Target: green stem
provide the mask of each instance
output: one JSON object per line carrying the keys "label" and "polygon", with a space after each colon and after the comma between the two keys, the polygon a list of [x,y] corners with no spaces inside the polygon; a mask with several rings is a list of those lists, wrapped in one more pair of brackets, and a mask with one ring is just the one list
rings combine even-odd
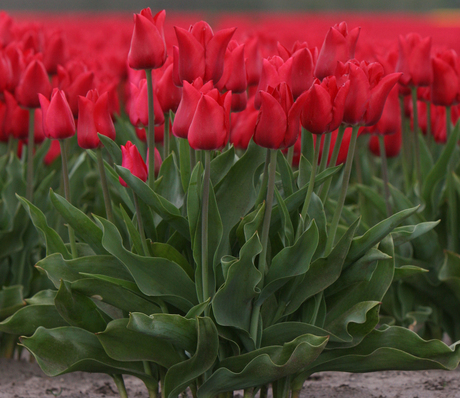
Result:
{"label": "green stem", "polygon": [[287,163],[288,163],[291,168],[292,166],[294,154],[294,145],[293,145],[288,148],[287,157]]}
{"label": "green stem", "polygon": [[254,396],[253,391],[255,390],[252,388],[246,388],[245,390],[244,388],[244,393],[243,398],[253,398]]}
{"label": "green stem", "polygon": [[[202,223],[201,227],[202,251],[202,273],[203,295],[203,301],[206,301],[210,297],[209,278],[208,251],[208,223],[209,201],[210,170],[211,152],[207,150],[204,151],[205,159],[205,166],[203,182],[202,209]],[[205,310],[205,315],[209,315],[209,306]]]}
{"label": "green stem", "polygon": [[255,203],[255,207],[257,207],[263,200],[266,196],[266,192],[268,179],[268,166],[270,162],[270,149],[266,149],[266,156],[262,180],[257,198]]}
{"label": "green stem", "polygon": [[330,149],[331,139],[331,133],[327,133],[322,135],[323,147],[321,161],[318,172],[319,173],[325,170],[327,166],[328,157]]}
{"label": "green stem", "polygon": [[9,135],[8,140],[7,152],[8,158],[12,152],[13,154],[14,146],[14,137],[13,135]]}
{"label": "green stem", "polygon": [[351,171],[354,155],[359,126],[353,126],[352,134],[349,146],[348,151],[345,167],[341,191],[338,199],[337,206],[334,213],[326,245],[325,253],[326,257],[331,252],[335,239],[337,229],[346,197]]}
{"label": "green stem", "polygon": [[452,107],[448,106],[446,108],[446,135],[447,135],[446,139],[448,140],[452,132],[451,113],[451,108]]}
{"label": "green stem", "polygon": [[318,166],[318,162],[320,150],[321,145],[319,140],[317,140],[314,151],[314,156],[311,171],[309,184],[306,196],[302,210],[301,215],[304,221],[306,220],[308,209],[311,199],[314,188],[316,173]]}
{"label": "green stem", "polygon": [[388,168],[386,152],[384,137],[383,135],[379,135],[379,145],[381,162],[382,172],[382,177],[384,185],[385,200],[387,216],[389,218],[392,214],[392,210],[390,202],[389,177],[388,179]]}
{"label": "green stem", "polygon": [[267,398],[268,396],[268,385],[263,385],[262,387],[261,385],[260,392],[260,398]]}
{"label": "green stem", "polygon": [[163,159],[165,159],[169,156],[170,146],[169,124],[169,123],[169,112],[165,114],[164,132],[163,145]]}
{"label": "green stem", "polygon": [[148,116],[149,124],[148,122],[147,140],[149,155],[149,161],[148,168],[149,166],[148,184],[151,189],[154,190],[155,174],[154,172],[155,168],[155,158],[154,153],[155,145],[154,122],[154,101],[152,79],[152,69],[145,69],[147,83],[148,101]]}
{"label": "green stem", "polygon": [[114,224],[114,219],[111,201],[108,186],[102,154],[102,148],[98,147],[96,150],[98,167],[101,180],[101,183],[106,212],[107,219]]}
{"label": "green stem", "polygon": [[195,168],[196,164],[196,151],[190,146],[189,145],[190,163],[190,169],[191,171]]}
{"label": "green stem", "polygon": [[[262,251],[259,256],[258,265],[258,269],[262,277],[258,286],[261,290],[263,286],[267,263],[266,259],[268,250],[269,234],[274,192],[276,172],[277,150],[270,150],[270,156],[269,173],[267,193],[266,204],[261,236]],[[258,325],[259,323],[260,305],[254,304],[251,316],[250,330],[250,334],[256,344],[257,344]]]}
{"label": "green stem", "polygon": [[409,191],[411,184],[412,155],[411,146],[411,141],[410,136],[408,132],[404,107],[404,96],[399,96],[400,101],[401,123],[403,155],[402,164],[405,182],[405,187],[406,191]]}
{"label": "green stem", "polygon": [[128,396],[124,382],[123,377],[121,374],[113,374],[111,375],[115,383],[118,390],[119,394],[121,398],[128,398]]}
{"label": "green stem", "polygon": [[416,167],[416,171],[417,181],[419,185],[419,189],[421,189],[422,179],[421,164],[419,142],[419,131],[418,120],[417,97],[417,88],[412,86],[411,91],[412,95],[413,113],[413,120],[414,142],[415,159]]}
{"label": "green stem", "polygon": [[[329,167],[335,167],[338,157],[345,130],[345,125],[340,125],[334,147],[329,164]],[[332,183],[332,176],[326,180],[321,188],[320,195],[321,200],[325,204],[327,199],[331,183]]]}
{"label": "green stem", "polygon": [[[68,170],[67,153],[66,149],[65,140],[59,140],[61,152],[62,168],[62,174],[64,186],[64,190],[65,198],[71,204],[69,175]],[[74,259],[78,257],[76,245],[75,236],[73,228],[69,224],[68,228],[69,238],[71,249],[72,258]]]}
{"label": "green stem", "polygon": [[[149,394],[149,398],[157,398],[158,394],[158,383],[155,389],[152,389],[152,387],[148,385],[146,385]],[[143,361],[144,370],[147,375],[152,376],[153,376],[149,361]]]}
{"label": "green stem", "polygon": [[138,223],[138,227],[144,253],[144,256],[150,256],[150,253],[146,239],[142,220],[139,203],[138,199],[137,194],[133,192],[134,203],[135,205],[136,215]]}
{"label": "green stem", "polygon": [[34,121],[35,109],[29,109],[29,129],[28,133],[27,156],[27,179],[26,198],[32,202],[33,196],[33,179],[34,175],[33,170],[33,163],[34,153],[33,155],[34,147]]}

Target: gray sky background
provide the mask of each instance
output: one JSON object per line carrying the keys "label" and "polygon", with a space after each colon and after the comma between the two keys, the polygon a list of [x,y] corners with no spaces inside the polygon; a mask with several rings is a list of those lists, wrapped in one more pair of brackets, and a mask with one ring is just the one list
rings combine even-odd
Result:
{"label": "gray sky background", "polygon": [[78,10],[111,11],[121,10],[135,12],[143,8],[178,10],[204,10],[211,11],[228,10],[232,11],[243,10],[323,10],[381,10],[404,11],[427,11],[442,8],[460,8],[460,0],[366,0],[243,0],[134,0],[4,0],[0,0],[0,9],[9,10],[24,10],[33,11],[37,10],[52,11],[74,11]]}

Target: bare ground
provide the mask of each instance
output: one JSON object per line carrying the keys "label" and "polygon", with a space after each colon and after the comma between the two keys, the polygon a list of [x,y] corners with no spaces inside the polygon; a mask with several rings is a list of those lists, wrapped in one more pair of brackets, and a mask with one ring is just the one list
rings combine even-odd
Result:
{"label": "bare ground", "polygon": [[[450,372],[434,370],[413,372],[405,371],[391,371],[362,374],[354,374],[334,372],[325,372],[314,375],[306,382],[301,397],[305,398],[442,398],[460,398],[460,370]],[[30,363],[26,361],[8,360],[0,358],[0,398],[32,398],[57,396],[61,398],[95,398],[114,397],[118,396],[115,385],[110,377],[104,374],[91,374],[78,372],[53,378],[45,376],[36,363]],[[148,397],[147,390],[141,381],[133,377],[124,377],[129,397],[134,398]]]}

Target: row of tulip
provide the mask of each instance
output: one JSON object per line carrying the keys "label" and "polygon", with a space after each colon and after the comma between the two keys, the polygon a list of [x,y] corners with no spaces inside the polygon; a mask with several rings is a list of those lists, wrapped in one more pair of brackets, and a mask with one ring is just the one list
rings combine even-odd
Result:
{"label": "row of tulip", "polygon": [[[411,33],[381,47],[359,46],[360,28],[349,29],[345,22],[330,27],[319,49],[301,41],[287,47],[261,33],[239,32],[233,27],[215,31],[204,21],[165,32],[166,13],[145,9],[134,15],[134,27],[107,25],[103,40],[91,33],[83,49],[76,39],[80,29],[69,26],[68,35],[14,22],[5,12],[0,14],[0,66],[1,70],[0,137],[2,141],[1,214],[2,253],[0,260],[0,324],[2,353],[11,357],[18,337],[49,376],[78,370],[109,373],[123,396],[127,396],[122,374],[133,374],[144,381],[151,396],[173,397],[189,388],[194,396],[211,397],[243,388],[248,397],[258,392],[265,397],[270,383],[275,397],[298,396],[306,377],[323,370],[361,372],[388,369],[456,368],[459,360],[457,345],[423,340],[417,336],[460,339],[460,320],[451,305],[458,300],[458,196],[460,180],[457,176],[459,127],[453,129],[458,112],[460,62],[454,50],[431,51],[431,39]],[[370,133],[369,148],[380,157],[376,162],[359,148]],[[119,46],[106,47],[107,30]],[[386,155],[397,156],[402,146],[403,155],[389,162]],[[61,153],[61,162],[52,160]]]}

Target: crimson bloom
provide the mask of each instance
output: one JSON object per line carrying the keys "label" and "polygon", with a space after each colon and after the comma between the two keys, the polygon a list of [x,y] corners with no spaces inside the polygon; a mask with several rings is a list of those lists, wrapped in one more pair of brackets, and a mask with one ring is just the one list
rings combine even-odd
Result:
{"label": "crimson bloom", "polygon": [[273,149],[280,149],[288,147],[294,144],[300,131],[300,122],[299,118],[300,106],[294,106],[295,103],[289,86],[283,82],[274,89],[269,87],[268,91],[260,91],[261,106],[254,133],[254,140],[256,144],[263,147]]}
{"label": "crimson bloom", "polygon": [[317,79],[308,91],[307,91],[298,98],[297,102],[301,109],[300,118],[302,126],[307,130],[314,134],[321,134],[333,131],[339,127],[342,122],[344,111],[345,101],[349,92],[350,84],[349,80],[345,81],[342,85],[337,85],[337,80],[335,76],[326,77],[322,82]]}
{"label": "crimson bloom", "polygon": [[39,98],[42,110],[43,126],[43,131],[46,137],[53,139],[63,139],[68,138],[74,135],[76,130],[74,118],[65,94],[62,90],[54,89],[50,101],[43,95],[39,94]]}
{"label": "crimson bloom", "polygon": [[381,116],[388,95],[401,76],[401,73],[392,73],[384,76],[384,70],[381,64],[377,62],[371,63],[364,61],[360,62],[353,60],[345,64],[339,63],[337,70],[339,74],[343,74],[339,81],[343,80],[344,77],[350,79],[350,87],[345,104],[343,122],[349,125],[362,125],[369,126],[377,123]]}
{"label": "crimson bloom", "polygon": [[420,35],[415,33],[410,33],[404,37],[400,35],[399,38],[399,56],[395,71],[403,73],[399,81],[403,86],[427,86],[431,84],[433,77],[432,72],[432,68],[430,60],[431,46],[431,37],[429,37],[422,39]]}
{"label": "crimson bloom", "polygon": [[436,54],[431,60],[433,71],[433,80],[431,84],[431,99],[434,105],[450,106],[460,102],[460,68],[458,56],[454,50],[446,50]]}
{"label": "crimson bloom", "polygon": [[214,34],[210,26],[205,21],[200,21],[190,27],[188,31],[179,27],[175,27],[175,30],[178,42],[178,57],[173,60],[177,63],[178,82],[186,81],[190,83],[200,77],[206,82],[211,80],[217,84],[223,73],[225,53],[228,45],[236,29],[237,28],[231,28],[220,30]]}
{"label": "crimson bloom", "polygon": [[[142,79],[139,83],[139,87],[131,83],[131,93],[129,101],[127,105],[127,109],[131,123],[136,127],[147,126],[149,121],[148,114],[149,110],[148,105],[147,79]],[[154,89],[154,121],[155,125],[160,125],[164,123],[164,115]]]}
{"label": "crimson bloom", "polygon": [[[388,158],[396,157],[400,152],[402,144],[402,138],[401,129],[397,133],[389,135],[385,135],[384,138],[385,149],[385,153]],[[380,156],[380,148],[379,137],[376,135],[372,135],[369,141],[369,148],[372,154],[376,156]]]}
{"label": "crimson bloom", "polygon": [[155,69],[160,67],[166,62],[167,53],[164,35],[164,31],[163,27],[166,15],[165,9],[153,16],[150,8],[145,8],[138,14],[134,14],[134,29],[128,56],[128,63],[131,68],[136,69]]}
{"label": "crimson bloom", "polygon": [[28,138],[29,122],[29,112],[27,109],[21,108],[12,94],[7,91],[4,91],[5,102],[6,106],[5,111],[5,117],[3,127],[4,133],[8,136],[12,136],[17,139],[21,139],[24,140]]}
{"label": "crimson bloom", "polygon": [[232,114],[231,122],[230,141],[236,148],[246,149],[253,135],[259,113],[254,106],[254,97],[252,97],[248,102],[246,109],[241,112],[236,114]]}
{"label": "crimson bloom", "polygon": [[355,28],[349,32],[346,22],[339,23],[330,28],[326,36],[319,54],[318,57],[314,73],[317,78],[322,79],[335,73],[338,62],[345,62],[354,58],[355,50],[360,31],[360,28]]}
{"label": "crimson bloom", "polygon": [[106,92],[99,96],[98,90],[90,90],[85,97],[79,96],[79,102],[78,125],[77,134],[79,146],[86,149],[93,149],[99,147],[101,143],[97,134],[99,133],[108,137],[113,140],[115,140],[115,129],[109,109],[108,98],[108,93]]}
{"label": "crimson bloom", "polygon": [[[121,145],[122,155],[122,167],[129,169],[133,175],[139,178],[143,181],[147,181],[148,175],[148,171],[147,166],[140,154],[136,146],[129,141],[125,145]],[[123,186],[127,187],[126,182],[119,176],[119,181]]]}
{"label": "crimson bloom", "polygon": [[52,90],[48,77],[47,72],[42,62],[38,60],[32,60],[26,68],[17,87],[16,86],[15,96],[19,104],[27,108],[36,108],[40,107],[39,93],[40,94],[45,97],[49,97]]}

